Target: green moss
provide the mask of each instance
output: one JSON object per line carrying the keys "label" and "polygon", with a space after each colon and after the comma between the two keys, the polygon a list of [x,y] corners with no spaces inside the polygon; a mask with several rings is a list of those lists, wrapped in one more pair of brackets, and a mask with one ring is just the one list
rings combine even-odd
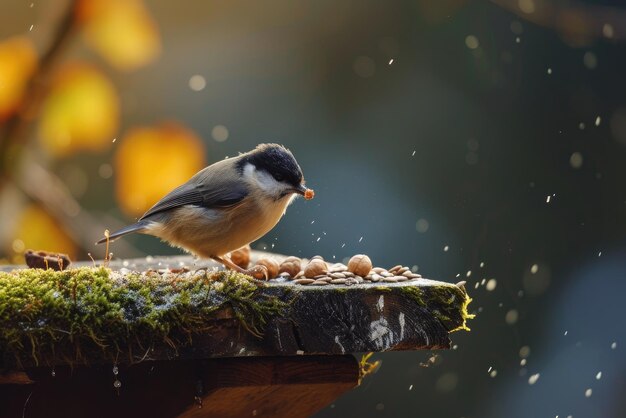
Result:
{"label": "green moss", "polygon": [[410,286],[400,288],[402,292],[412,298],[418,305],[427,310],[436,318],[451,332],[462,330],[470,331],[466,324],[468,319],[472,319],[476,316],[468,313],[467,309],[469,304],[472,300],[463,290],[453,285],[429,286],[428,287]]}
{"label": "green moss", "polygon": [[16,270],[10,273],[0,272],[0,370],[29,357],[36,364],[52,364],[58,361],[73,363],[105,358],[116,362],[119,356],[143,353],[155,346],[166,344],[174,349],[190,343],[194,334],[210,332],[211,322],[218,310],[230,307],[245,328],[259,336],[270,317],[284,314],[289,305],[278,298],[259,294],[257,286],[246,276],[237,273],[217,272],[197,272],[184,275],[132,274],[121,275],[103,267],[72,269],[60,272],[34,269]]}

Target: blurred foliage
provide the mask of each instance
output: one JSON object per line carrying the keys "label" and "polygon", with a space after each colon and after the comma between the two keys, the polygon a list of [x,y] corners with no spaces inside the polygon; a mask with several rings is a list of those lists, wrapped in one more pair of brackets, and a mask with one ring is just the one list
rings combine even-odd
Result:
{"label": "blurred foliage", "polygon": [[96,151],[104,151],[111,145],[113,137],[119,127],[119,100],[114,86],[109,79],[96,68],[88,64],[80,63],[66,65],[61,68],[51,83],[50,91],[42,106],[38,137],[44,147],[51,155],[61,157],[81,150]]}
{"label": "blurred foliage", "polygon": [[[97,52],[116,70],[135,70],[155,60],[161,51],[161,42],[157,26],[142,0],[76,0],[69,3],[47,47],[38,51],[30,37],[16,36],[0,42],[0,166],[4,180],[14,183],[24,198],[16,212],[14,202],[8,206],[19,218],[10,226],[7,218],[0,221],[12,234],[2,234],[1,248],[7,250],[6,262],[22,262],[22,253],[28,248],[67,253],[72,257],[85,256],[86,246],[105,230],[97,218],[80,218],[81,209],[68,214],[58,210],[58,201],[65,202],[64,207],[81,207],[50,169],[47,174],[50,181],[41,187],[56,188],[42,193],[33,193],[32,187],[20,187],[20,172],[34,162],[46,169],[62,159],[79,158],[82,152],[99,153],[105,160],[109,158],[121,125],[121,101],[115,85],[96,62],[69,60],[65,57],[71,54],[71,40],[82,35],[87,45]],[[167,192],[186,180],[204,166],[204,146],[197,136],[179,123],[165,123],[151,127],[129,128],[114,152],[114,172],[110,164],[104,163],[100,172],[103,178],[115,177],[115,196],[124,213],[137,217]],[[6,191],[0,181],[0,196]],[[72,231],[73,236],[63,231]]]}
{"label": "blurred foliage", "polygon": [[[77,247],[73,240],[55,220],[42,208],[34,204],[30,204],[24,208],[19,219],[16,220],[14,233],[16,237],[12,244],[13,250],[17,252],[22,252],[26,249],[33,248],[51,248],[60,253],[68,254],[71,258],[76,256]],[[18,258],[13,260],[22,263],[21,256],[16,254]]]}
{"label": "blurred foliage", "polygon": [[37,58],[35,49],[30,39],[20,36],[16,36],[0,42],[0,122],[13,114],[21,103],[26,86],[29,79],[35,70],[37,63]]}
{"label": "blurred foliage", "polygon": [[168,122],[155,127],[141,127],[130,130],[123,138],[116,152],[114,169],[117,174],[116,179],[116,196],[121,207],[127,214],[137,216],[142,214],[168,192],[186,181],[205,165],[203,143],[195,134],[178,123]]}
{"label": "blurred foliage", "polygon": [[122,70],[132,70],[151,62],[158,56],[161,49],[158,28],[141,0],[84,0],[79,3],[77,10],[78,19],[85,24],[84,36],[88,44],[97,51],[111,64],[115,67]]}

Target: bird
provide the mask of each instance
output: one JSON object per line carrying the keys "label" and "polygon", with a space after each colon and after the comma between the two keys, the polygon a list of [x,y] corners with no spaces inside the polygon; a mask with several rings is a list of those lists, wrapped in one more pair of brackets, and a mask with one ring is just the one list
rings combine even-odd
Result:
{"label": "bird", "polygon": [[239,267],[230,260],[228,253],[256,241],[272,229],[280,220],[296,196],[301,195],[308,200],[314,198],[314,192],[306,187],[302,171],[291,151],[282,145],[271,143],[263,143],[250,151],[217,162],[202,169],[187,181],[167,194],[149,209],[137,222],[105,236],[95,244],[113,241],[130,233],[141,233],[155,236],[175,247],[185,250],[199,257],[213,259],[228,268],[251,276],[257,279],[267,278],[267,269],[263,266],[256,266],[248,270]]}

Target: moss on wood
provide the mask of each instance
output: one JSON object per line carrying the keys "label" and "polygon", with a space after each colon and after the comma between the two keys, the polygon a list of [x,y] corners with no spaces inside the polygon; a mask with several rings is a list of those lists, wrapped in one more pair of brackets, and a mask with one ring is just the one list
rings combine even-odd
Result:
{"label": "moss on wood", "polygon": [[428,310],[451,332],[462,330],[470,331],[466,323],[468,319],[473,319],[476,315],[468,313],[468,306],[472,299],[460,288],[454,285],[447,285],[443,286],[421,287],[402,287],[401,291],[412,298],[415,302],[423,308]]}
{"label": "moss on wood", "polygon": [[23,358],[38,365],[51,365],[59,361],[66,363],[89,363],[91,359],[121,361],[127,356],[132,360],[158,345],[167,345],[174,349],[190,344],[194,333],[210,333],[217,313],[224,308],[230,308],[245,328],[258,335],[271,317],[284,314],[288,304],[277,298],[259,294],[258,287],[246,276],[237,273],[209,271],[176,274],[134,273],[121,274],[106,268],[83,267],[59,272],[51,270],[23,269],[0,273],[0,370],[20,365]]}

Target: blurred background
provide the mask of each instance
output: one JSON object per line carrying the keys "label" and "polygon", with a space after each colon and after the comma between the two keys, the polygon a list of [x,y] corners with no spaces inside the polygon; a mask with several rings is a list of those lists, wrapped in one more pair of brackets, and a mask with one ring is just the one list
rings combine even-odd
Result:
{"label": "blurred background", "polygon": [[[3,263],[22,263],[25,248],[69,253],[72,259],[103,258],[105,249],[92,245],[104,232],[132,222],[163,195],[208,164],[269,141],[285,144],[294,152],[316,197],[312,202],[297,200],[277,227],[252,247],[307,257],[319,254],[332,261],[365,252],[379,265],[414,264],[425,277],[454,282],[466,279],[476,319],[470,322],[471,333],[454,333],[452,351],[378,354],[383,366],[361,386],[319,413],[318,417],[626,417],[626,328],[623,323],[626,276],[626,9],[619,1],[505,0],[474,2],[459,0],[232,1],[96,0],[71,1],[3,0],[0,10],[0,258]],[[137,235],[116,242],[111,249],[117,258],[180,253],[154,238]]]}

